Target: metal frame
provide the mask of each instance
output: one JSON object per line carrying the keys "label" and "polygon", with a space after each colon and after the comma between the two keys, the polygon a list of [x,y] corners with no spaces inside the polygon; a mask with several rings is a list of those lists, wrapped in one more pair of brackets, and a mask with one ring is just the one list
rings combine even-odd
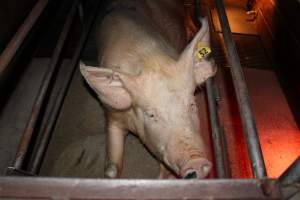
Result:
{"label": "metal frame", "polygon": [[23,23],[17,31],[16,33],[5,48],[0,56],[0,78],[4,72],[9,64],[12,60],[15,55],[32,28],[36,23],[48,4],[48,0],[39,0]]}
{"label": "metal frame", "polygon": [[93,12],[89,12],[88,18],[83,26],[83,30],[79,41],[71,62],[70,65],[71,70],[69,74],[66,74],[66,77],[63,82],[51,108],[51,112],[47,119],[49,120],[46,126],[43,130],[42,137],[37,149],[36,156],[34,159],[30,169],[24,169],[24,163],[29,146],[32,139],[33,133],[37,125],[37,122],[41,114],[42,107],[49,89],[51,82],[59,63],[63,48],[67,39],[68,34],[74,21],[77,11],[81,12],[79,18],[83,21],[83,15],[82,7],[80,7],[80,0],[76,0],[72,5],[60,35],[52,56],[46,73],[44,77],[30,115],[29,119],[22,135],[13,165],[7,169],[6,175],[34,175],[38,172],[42,158],[47,147],[50,138],[52,127],[54,126],[55,120],[58,114],[60,106],[62,103],[73,75],[79,59],[80,54],[87,39],[88,34],[91,29],[92,25],[97,14],[97,9],[102,1],[98,1],[94,8]]}
{"label": "metal frame", "polygon": [[46,96],[48,89],[50,86],[51,80],[53,77],[63,48],[66,40],[73,21],[76,9],[78,4],[78,0],[74,4],[69,14],[59,38],[49,65],[46,73],[43,79],[42,85],[40,86],[38,95],[33,106],[32,111],[23,134],[16,154],[16,158],[13,164],[13,168],[18,169],[22,169],[23,164],[32,136],[35,127],[39,116],[40,116],[42,106]]}
{"label": "metal frame", "polygon": [[[227,151],[223,128],[221,126],[219,118],[218,109],[218,102],[220,99],[219,91],[214,78],[209,78],[205,83],[207,95],[208,104],[210,121],[212,134],[212,140],[214,155],[216,166],[216,172],[218,178],[230,178],[230,168],[228,165],[228,156],[227,158],[228,151]],[[201,25],[201,21],[202,15],[201,11],[203,11],[200,0],[195,0],[195,14],[199,24]],[[209,23],[210,29],[212,26],[212,21],[209,10],[205,9],[205,14]]]}
{"label": "metal frame", "polygon": [[95,199],[163,199],[161,200],[170,199],[191,199],[195,200],[200,199],[229,200],[246,200],[250,199],[254,200],[277,199],[299,199],[300,195],[299,175],[300,167],[300,156],[283,175],[278,180],[270,179],[231,179],[183,180],[124,180],[118,179],[114,180],[102,179],[72,179],[68,178],[12,177],[0,177],[0,198],[11,199]]}
{"label": "metal frame", "polygon": [[239,57],[237,51],[230,28],[228,20],[222,0],[215,0],[215,4],[217,9],[221,27],[222,29],[227,55],[228,53],[228,60],[231,67],[231,72],[236,95],[243,127],[247,143],[248,151],[251,163],[252,173],[255,178],[262,178],[267,177],[266,169],[258,136],[254,118],[251,109],[250,104],[250,100],[244,76]]}
{"label": "metal frame", "polygon": [[[59,114],[60,109],[63,103],[64,98],[66,94],[79,60],[80,55],[88,37],[88,35],[92,27],[100,3],[97,4],[90,13],[89,17],[86,21],[86,24],[79,40],[73,56],[69,65],[70,70],[68,74],[65,75],[65,79],[61,84],[58,94],[54,97],[54,101],[50,107],[50,112],[47,116],[45,125],[40,132],[43,136],[39,144],[38,145],[36,153],[32,160],[32,164],[28,170],[29,171],[34,174],[38,173],[44,155],[48,145],[55,122]],[[83,20],[83,11],[80,3],[74,6],[78,8],[80,19]]]}
{"label": "metal frame", "polygon": [[[224,36],[225,42],[234,82],[235,90],[237,94],[241,117],[242,118],[244,130],[247,140],[253,174],[256,179],[247,179],[187,180],[116,180],[94,179],[80,179],[17,177],[0,177],[0,198],[40,198],[73,199],[242,199],[279,199],[292,197],[299,193],[300,189],[299,183],[300,171],[300,157],[295,162],[278,180],[266,179],[266,172],[255,125],[251,110],[246,86],[238,55],[232,37],[225,11],[221,0],[215,0]],[[50,123],[43,129],[44,135],[41,143],[38,148],[38,156],[34,160],[32,168],[28,170],[34,174],[37,172],[43,155],[50,137],[50,134],[72,77],[81,52],[93,23],[96,14],[94,12],[88,21],[73,57],[70,65],[73,70],[67,75],[65,83],[61,85],[60,93],[56,97],[54,102],[51,107],[53,111],[47,119]],[[216,95],[216,86],[213,79],[209,79],[206,83],[216,158],[218,176],[222,178],[227,176],[224,170],[225,166],[223,154],[224,150],[222,146],[222,133],[218,117],[216,100],[218,95]],[[40,106],[44,99],[44,93],[48,88],[52,73],[45,78],[36,102],[37,108],[33,109],[32,114],[33,118],[28,123],[25,134],[22,138],[14,167],[9,169],[15,175],[32,175],[31,173],[22,171],[22,165],[36,120],[40,110]],[[57,64],[66,38],[72,23],[78,3],[71,10],[62,32],[57,46],[54,52],[49,69],[51,73]],[[19,46],[11,47],[7,47],[12,53],[10,57],[11,59]],[[81,10],[80,19],[84,18]],[[35,13],[37,18],[42,13]],[[6,60],[9,64],[10,59]],[[96,13],[97,7],[94,8]],[[21,40],[23,36],[19,36]]]}
{"label": "metal frame", "polygon": [[[0,188],[1,190],[0,197],[11,198],[21,198],[40,199],[44,198],[59,199],[119,199],[170,199],[194,199],[192,200],[200,199],[231,200],[262,199],[280,199],[279,189],[276,184],[271,184],[274,180],[258,180],[254,179],[234,180],[180,180],[176,181],[172,180],[117,180],[77,179],[33,178],[8,177],[0,179]],[[267,185],[273,191],[272,195],[265,193]]]}

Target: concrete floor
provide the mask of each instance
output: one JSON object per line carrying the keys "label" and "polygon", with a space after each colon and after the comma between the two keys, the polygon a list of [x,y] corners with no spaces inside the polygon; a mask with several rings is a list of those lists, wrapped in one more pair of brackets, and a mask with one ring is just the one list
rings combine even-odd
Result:
{"label": "concrete floor", "polygon": [[35,98],[37,94],[48,64],[50,59],[48,58],[36,58],[27,66],[23,66],[27,68],[23,73],[14,91],[10,97],[8,102],[0,113],[0,174],[4,174],[7,167],[11,165],[15,157],[16,152],[19,142],[21,136],[25,127],[31,111]]}

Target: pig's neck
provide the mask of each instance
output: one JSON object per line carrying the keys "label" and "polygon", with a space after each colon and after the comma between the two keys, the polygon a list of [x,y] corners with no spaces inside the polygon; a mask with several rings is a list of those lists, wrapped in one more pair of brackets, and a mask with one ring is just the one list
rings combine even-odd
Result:
{"label": "pig's neck", "polygon": [[100,30],[98,41],[99,47],[101,47],[99,51],[99,64],[103,67],[111,68],[116,71],[127,73],[134,75],[140,74],[145,70],[155,70],[168,67],[174,63],[175,63],[179,53],[173,46],[168,43],[166,38],[157,31],[155,26],[152,21],[140,15],[136,12],[131,10],[121,9],[120,11],[116,10],[108,15],[103,21]]}

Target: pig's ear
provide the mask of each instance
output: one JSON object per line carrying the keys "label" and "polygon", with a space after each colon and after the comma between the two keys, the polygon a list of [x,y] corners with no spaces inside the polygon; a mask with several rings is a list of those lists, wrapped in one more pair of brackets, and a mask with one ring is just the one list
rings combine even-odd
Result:
{"label": "pig's ear", "polygon": [[97,94],[102,103],[111,107],[118,110],[122,110],[130,108],[132,101],[131,96],[125,88],[117,73],[109,69],[86,66],[84,63],[80,63],[80,69],[81,73],[89,85]]}
{"label": "pig's ear", "polygon": [[181,69],[186,70],[193,70],[193,72],[195,79],[197,85],[199,85],[205,82],[205,81],[216,73],[216,68],[214,62],[211,58],[209,60],[208,58],[211,50],[210,45],[210,34],[208,22],[206,18],[202,18],[202,24],[201,28],[194,38],[181,54],[178,62]]}

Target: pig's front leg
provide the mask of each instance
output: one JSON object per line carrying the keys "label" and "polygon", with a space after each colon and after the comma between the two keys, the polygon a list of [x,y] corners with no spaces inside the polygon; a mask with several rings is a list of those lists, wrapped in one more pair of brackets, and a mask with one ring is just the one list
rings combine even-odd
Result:
{"label": "pig's front leg", "polygon": [[127,134],[127,130],[119,127],[117,123],[114,121],[109,121],[108,126],[107,144],[106,155],[105,176],[107,178],[115,178],[120,177],[123,166],[123,160],[124,146],[125,138]]}

